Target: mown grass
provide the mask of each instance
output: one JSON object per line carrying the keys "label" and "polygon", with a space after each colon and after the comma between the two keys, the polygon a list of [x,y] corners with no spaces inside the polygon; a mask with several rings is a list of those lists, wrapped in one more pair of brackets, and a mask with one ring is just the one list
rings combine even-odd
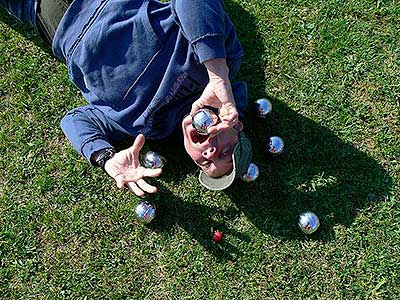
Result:
{"label": "mown grass", "polygon": [[[115,187],[111,179],[87,164],[72,148],[61,132],[59,122],[66,111],[85,103],[76,88],[69,82],[66,67],[52,57],[32,30],[16,22],[1,11],[0,34],[0,154],[0,299],[400,299],[400,212],[399,206],[400,102],[400,4],[396,1],[311,1],[305,0],[283,1],[227,0],[225,5],[236,26],[246,54],[238,80],[248,81],[250,105],[245,121],[247,133],[252,138],[256,162],[261,168],[261,177],[252,184],[239,183],[225,192],[208,192],[197,184],[196,169],[179,146],[148,145],[169,158],[163,174],[157,182],[160,192],[152,199],[158,206],[158,216],[150,226],[139,225],[133,215],[133,208],[139,199]],[[297,229],[297,215],[306,210],[313,210],[320,217],[321,227],[315,235],[305,236]],[[268,160],[265,151],[265,139],[270,134],[280,135],[286,141],[286,152],[276,160]],[[271,99],[275,108],[270,118],[262,121],[254,117],[251,102],[265,96]],[[222,229],[225,240],[217,245],[210,241],[210,227]]]}

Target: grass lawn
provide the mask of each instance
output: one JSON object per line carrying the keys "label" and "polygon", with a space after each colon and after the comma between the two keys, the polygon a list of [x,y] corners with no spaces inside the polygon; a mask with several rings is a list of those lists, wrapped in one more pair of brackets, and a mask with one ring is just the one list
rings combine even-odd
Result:
{"label": "grass lawn", "polygon": [[[59,123],[65,112],[86,103],[69,80],[66,67],[51,56],[32,29],[21,25],[1,10],[0,19],[0,299],[385,299],[400,299],[400,2],[395,0],[324,0],[225,0],[228,11],[235,25],[246,54],[238,79],[248,82],[250,106],[244,124],[253,142],[254,160],[260,167],[260,178],[251,184],[241,182],[224,192],[209,192],[198,185],[196,168],[180,146],[146,145],[169,158],[162,177],[155,182],[161,191],[151,199],[157,206],[157,218],[148,226],[138,224],[132,211],[140,199],[117,189],[112,179],[90,165],[75,152],[61,131]],[[297,228],[298,214],[310,210],[320,217],[321,226],[314,235],[306,236]],[[268,160],[265,150],[266,136],[280,135],[286,142],[285,154],[275,160]],[[272,115],[263,121],[254,117],[252,102],[261,97],[269,97],[274,106]],[[211,226],[224,232],[226,238],[219,244],[212,244],[210,237]]]}

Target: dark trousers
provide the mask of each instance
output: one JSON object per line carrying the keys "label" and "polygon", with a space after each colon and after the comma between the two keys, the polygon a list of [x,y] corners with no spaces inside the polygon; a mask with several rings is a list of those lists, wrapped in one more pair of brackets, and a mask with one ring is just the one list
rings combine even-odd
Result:
{"label": "dark trousers", "polygon": [[43,39],[51,46],[54,36],[55,32],[60,21],[70,4],[74,0],[40,0],[38,4],[37,15],[37,27],[40,34]]}

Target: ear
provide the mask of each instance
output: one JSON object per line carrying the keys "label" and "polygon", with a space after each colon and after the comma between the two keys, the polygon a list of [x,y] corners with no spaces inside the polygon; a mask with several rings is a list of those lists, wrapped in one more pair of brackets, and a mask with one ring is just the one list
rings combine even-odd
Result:
{"label": "ear", "polygon": [[243,126],[244,127],[242,122],[238,121],[237,124],[236,124],[232,127],[237,131],[239,132],[243,130]]}

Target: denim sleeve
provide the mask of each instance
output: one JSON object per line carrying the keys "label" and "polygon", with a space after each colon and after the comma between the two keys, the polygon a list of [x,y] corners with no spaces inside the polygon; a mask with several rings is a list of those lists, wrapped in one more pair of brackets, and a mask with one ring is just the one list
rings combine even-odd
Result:
{"label": "denim sleeve", "polygon": [[76,150],[90,162],[91,155],[96,151],[113,146],[116,141],[121,141],[132,137],[114,121],[108,118],[101,112],[89,105],[74,109],[65,115],[61,122],[61,127],[64,133]]}
{"label": "denim sleeve", "polygon": [[0,0],[0,6],[4,8],[10,14],[22,22],[36,27],[36,18],[37,0]]}
{"label": "denim sleeve", "polygon": [[216,58],[226,58],[225,40],[226,26],[226,15],[223,4],[220,0],[172,0],[172,13],[187,40],[191,43],[201,63],[208,60]]}

